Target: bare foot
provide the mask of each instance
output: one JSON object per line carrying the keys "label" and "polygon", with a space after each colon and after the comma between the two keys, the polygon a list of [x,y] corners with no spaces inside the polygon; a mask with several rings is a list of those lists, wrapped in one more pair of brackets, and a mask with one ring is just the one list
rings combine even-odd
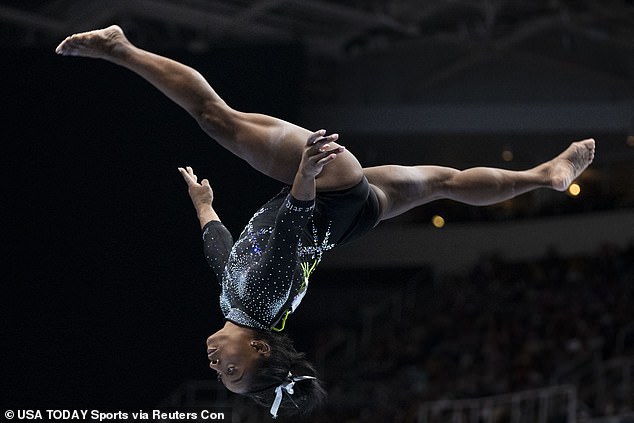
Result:
{"label": "bare foot", "polygon": [[565,191],[569,186],[589,165],[593,160],[595,152],[595,142],[593,138],[572,143],[568,148],[550,162],[549,174],[552,182],[553,189],[560,191]]}
{"label": "bare foot", "polygon": [[59,44],[56,49],[56,53],[61,55],[91,57],[94,58],[105,58],[112,57],[116,52],[116,47],[125,45],[129,43],[121,28],[115,24],[106,28],[92,31],[75,34],[68,37]]}

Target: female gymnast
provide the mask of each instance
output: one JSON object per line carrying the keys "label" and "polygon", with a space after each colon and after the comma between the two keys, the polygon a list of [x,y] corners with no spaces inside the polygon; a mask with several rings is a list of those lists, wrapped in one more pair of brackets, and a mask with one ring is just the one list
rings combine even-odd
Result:
{"label": "female gymnast", "polygon": [[326,251],[365,234],[380,222],[437,199],[449,199],[473,205],[489,205],[541,187],[563,191],[593,161],[595,146],[593,138],[574,142],[558,156],[531,169],[519,171],[480,167],[462,170],[438,166],[405,166],[391,165],[363,168],[352,153],[339,144],[337,134],[327,135],[324,130],[314,132],[270,116],[236,111],[226,104],[197,71],[185,65],[141,49],[130,43],[117,25],[107,28],[68,36],[56,49],[57,54],[100,58],[126,68],[141,76],[188,112],[211,138],[264,174],[285,184],[285,188],[256,212],[235,243],[213,208],[213,192],[207,179],[199,181],[191,167],[178,168],[186,183],[202,229],[205,254],[221,285],[220,306],[226,320],[224,326],[207,338],[207,352],[211,367],[229,390],[245,395],[270,408],[271,414],[308,414],[324,400],[325,392],[312,365],[293,346],[291,340],[280,332],[306,293],[309,277]]}

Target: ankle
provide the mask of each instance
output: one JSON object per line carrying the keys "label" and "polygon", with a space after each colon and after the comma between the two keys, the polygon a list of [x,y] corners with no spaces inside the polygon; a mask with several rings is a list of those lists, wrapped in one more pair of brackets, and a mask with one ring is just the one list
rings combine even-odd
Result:
{"label": "ankle", "polygon": [[554,167],[552,161],[548,161],[550,162],[543,163],[528,171],[531,174],[535,176],[531,179],[539,186],[544,187],[552,187],[554,184],[554,179],[556,179],[553,170]]}

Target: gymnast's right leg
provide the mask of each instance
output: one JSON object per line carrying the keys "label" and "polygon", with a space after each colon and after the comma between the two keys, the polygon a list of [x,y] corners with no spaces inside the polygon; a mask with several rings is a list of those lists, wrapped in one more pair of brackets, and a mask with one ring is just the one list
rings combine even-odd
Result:
{"label": "gymnast's right leg", "polygon": [[[233,109],[224,102],[199,72],[183,64],[136,47],[128,40],[120,27],[114,25],[107,28],[68,36],[56,49],[57,53],[63,55],[100,58],[126,68],[141,76],[189,113],[198,123],[205,132],[225,148],[246,161],[254,168],[266,175],[287,184],[291,184],[298,168],[305,143],[312,131],[267,115],[240,112]],[[346,150],[316,178],[317,189],[321,191],[341,190],[352,186],[361,180],[363,172],[356,158]],[[332,141],[333,148],[339,145]]]}
{"label": "gymnast's right leg", "polygon": [[521,194],[540,188],[548,188],[560,191],[565,190],[592,162],[595,152],[595,140],[587,139],[572,144],[557,156],[530,169],[517,171],[486,167],[478,167],[464,170],[460,170],[439,166],[404,166],[388,165],[365,168],[364,172],[378,197],[381,211],[380,219],[385,220],[399,215],[415,207],[440,199],[448,199],[472,205],[489,205],[513,198]]}

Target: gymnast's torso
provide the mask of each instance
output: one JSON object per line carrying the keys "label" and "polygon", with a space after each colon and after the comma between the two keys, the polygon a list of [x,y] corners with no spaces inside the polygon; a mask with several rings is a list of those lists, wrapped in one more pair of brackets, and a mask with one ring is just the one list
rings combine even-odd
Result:
{"label": "gymnast's torso", "polygon": [[282,328],[286,317],[296,309],[307,290],[309,277],[321,260],[324,253],[338,244],[347,242],[365,233],[375,225],[378,218],[378,206],[365,179],[354,187],[341,191],[318,193],[315,200],[301,201],[294,198],[287,187],[261,207],[252,217],[234,244],[230,233],[220,221],[210,221],[203,229],[204,253],[221,284],[220,305],[224,317],[236,324],[265,331]]}

